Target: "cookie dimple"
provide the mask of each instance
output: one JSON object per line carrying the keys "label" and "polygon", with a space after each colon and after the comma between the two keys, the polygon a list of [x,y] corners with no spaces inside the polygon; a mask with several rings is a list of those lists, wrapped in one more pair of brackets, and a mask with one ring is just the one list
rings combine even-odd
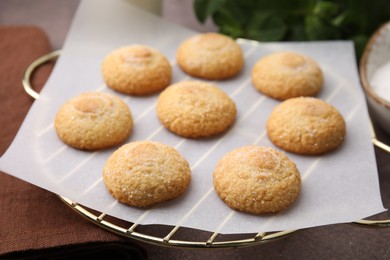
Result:
{"label": "cookie dimple", "polygon": [[104,166],[103,175],[103,179],[106,187],[113,197],[119,201],[128,205],[138,207],[148,207],[166,201],[174,199],[182,195],[187,189],[190,183],[191,177],[191,172],[188,162],[172,147],[158,142],[148,141],[136,141],[122,146],[111,155]]}
{"label": "cookie dimple", "polygon": [[102,65],[102,75],[107,86],[119,92],[132,95],[146,95],[158,92],[167,87],[170,83],[172,75],[172,69],[170,63],[164,55],[155,49],[142,45],[131,45],[116,49],[108,54],[104,59]]}
{"label": "cookie dimple", "polygon": [[157,102],[157,115],[161,123],[169,130],[181,136],[194,138],[211,136],[225,131],[234,123],[237,111],[234,101],[224,92],[214,85],[209,83],[198,81],[184,81],[172,85],[165,89],[160,95]]}
{"label": "cookie dimple", "polygon": [[244,60],[242,51],[239,45],[234,40],[227,36],[216,33],[205,33],[201,34],[195,35],[182,42],[179,47],[177,53],[177,60],[178,64],[183,71],[192,76],[202,78],[215,80],[226,79],[237,75],[241,70],[244,65]]}
{"label": "cookie dimple", "polygon": [[133,127],[132,115],[130,110],[126,103],[118,97],[113,95],[101,92],[87,92],[79,95],[69,100],[63,104],[57,113],[55,119],[55,129],[58,137],[66,144],[77,149],[90,150],[96,150],[110,147],[119,144],[129,137]]}
{"label": "cookie dimple", "polygon": [[222,48],[228,49],[232,47],[228,45],[226,45],[226,42],[230,42],[227,38],[223,37],[222,38],[220,34],[214,33],[207,33],[209,34],[198,35],[192,38],[192,40],[195,44],[199,45],[199,47],[205,50],[211,50],[209,51],[219,50]]}
{"label": "cookie dimple", "polygon": [[97,115],[109,110],[112,109],[112,103],[110,99],[102,96],[94,95],[85,95],[84,98],[77,98],[73,100],[73,105],[75,110],[79,111],[81,113],[87,113]]}
{"label": "cookie dimple", "polygon": [[213,182],[215,190],[220,198],[230,207],[236,210],[256,214],[273,213],[281,211],[291,205],[296,199],[300,193],[301,183],[300,175],[295,163],[282,153],[275,150],[269,147],[261,146],[249,145],[234,149],[223,156],[217,165],[213,175]]}
{"label": "cookie dimple", "polygon": [[260,59],[254,66],[252,70],[252,82],[255,88],[264,94],[273,98],[281,100],[285,100],[291,98],[303,96],[314,96],[320,92],[323,86],[323,73],[317,62],[305,55],[299,53],[285,51],[287,52],[278,52],[270,54]]}
{"label": "cookie dimple", "polygon": [[140,46],[136,45],[131,47],[133,48],[126,48],[121,52],[119,52],[120,57],[123,63],[130,65],[145,64],[151,62],[152,58],[152,51],[148,48],[144,46]]}
{"label": "cookie dimple", "polygon": [[319,154],[328,152],[333,150],[340,146],[343,142],[346,134],[346,125],[343,117],[337,109],[324,101],[313,97],[301,97],[287,100],[276,106],[269,116],[267,123],[267,132],[268,136],[273,143],[286,151],[301,154]]}

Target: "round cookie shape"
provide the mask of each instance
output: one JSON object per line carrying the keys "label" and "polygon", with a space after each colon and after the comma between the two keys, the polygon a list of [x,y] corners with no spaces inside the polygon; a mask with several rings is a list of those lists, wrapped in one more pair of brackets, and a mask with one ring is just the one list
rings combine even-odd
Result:
{"label": "round cookie shape", "polygon": [[181,136],[192,138],[212,136],[223,132],[234,123],[236,116],[236,106],[233,100],[224,92],[214,85],[209,83],[198,81],[184,81],[172,85],[165,89],[160,95],[157,102],[157,115],[161,123],[169,130]]}
{"label": "round cookie shape", "polygon": [[343,117],[337,109],[323,100],[311,97],[301,97],[286,100],[274,108],[269,117],[267,123],[267,134],[271,141],[277,146],[286,151],[301,154],[322,154],[333,150],[340,146],[344,140],[346,132],[346,125]]}
{"label": "round cookie shape", "polygon": [[252,70],[252,82],[255,88],[267,96],[280,100],[285,100],[291,98],[303,96],[314,96],[319,93],[323,86],[323,74],[321,69],[317,63],[311,57],[294,52],[275,52],[277,53],[270,54],[260,59],[254,66]]}
{"label": "round cookie shape", "polygon": [[170,63],[164,55],[155,49],[142,45],[131,45],[129,46],[121,47],[109,53],[104,59],[102,65],[102,75],[105,82],[108,87],[125,94],[136,95],[147,95],[155,93],[165,88],[170,84],[172,75],[172,69]]}
{"label": "round cookie shape", "polygon": [[238,74],[241,70],[244,64],[244,60],[242,51],[239,45],[230,37],[216,33],[206,33],[193,36],[182,42],[177,51],[177,62],[181,69],[188,74],[195,77],[213,80],[218,80],[230,78]]}
{"label": "round cookie shape", "polygon": [[101,92],[87,92],[79,95],[69,100],[63,104],[57,113],[55,119],[55,129],[58,136],[64,143],[74,148],[85,150],[97,150],[107,148],[119,144],[128,138],[132,130],[133,126],[132,115],[130,110],[126,103],[121,99],[113,95]]}
{"label": "round cookie shape", "polygon": [[287,208],[294,202],[300,193],[301,183],[300,174],[294,162],[288,158],[285,154],[269,147],[252,145],[248,145],[234,149],[223,156],[217,165],[213,174],[213,182],[215,190],[220,198],[231,208],[240,211],[255,214],[275,213]]}
{"label": "round cookie shape", "polygon": [[184,193],[189,185],[191,178],[191,171],[188,162],[172,147],[158,142],[146,141],[136,141],[124,145],[114,152],[108,159],[103,170],[103,179],[106,187],[112,196],[122,203],[137,207],[146,207],[177,198]]}

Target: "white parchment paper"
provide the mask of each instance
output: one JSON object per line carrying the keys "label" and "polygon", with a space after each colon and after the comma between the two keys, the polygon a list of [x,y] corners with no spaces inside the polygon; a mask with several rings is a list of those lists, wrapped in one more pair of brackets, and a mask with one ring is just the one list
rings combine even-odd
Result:
{"label": "white parchment paper", "polygon": [[[359,82],[352,42],[339,41],[331,42],[271,43],[261,44],[248,41],[239,41],[245,54],[246,64],[241,74],[236,78],[215,83],[233,98],[238,108],[238,116],[234,127],[221,136],[197,140],[184,139],[171,133],[161,126],[155,112],[155,104],[158,94],[146,97],[132,97],[113,92],[104,85],[100,69],[102,61],[106,54],[116,48],[131,44],[146,44],[159,50],[169,58],[173,67],[173,83],[190,78],[177,67],[175,60],[176,50],[181,41],[196,33],[135,8],[126,0],[84,0],[78,9],[62,53],[48,82],[32,107],[12,145],[0,160],[0,170],[92,208],[122,219],[143,224],[156,224],[177,225],[224,233],[247,233],[307,228],[316,226],[354,221],[384,211],[381,200],[375,158],[369,130],[369,123],[365,100]],[[302,156],[286,153],[297,165],[303,180],[301,193],[297,201],[287,210],[275,215],[257,216],[236,212],[229,208],[217,197],[212,184],[212,174],[218,160],[227,152],[237,147],[249,144],[257,144],[275,147],[266,137],[265,126],[269,114],[279,102],[263,95],[254,89],[250,80],[251,69],[255,62],[264,55],[281,50],[292,50],[306,54],[317,60],[324,72],[325,85],[318,97],[325,100],[340,110],[347,123],[347,134],[345,142],[339,150],[322,156]],[[105,151],[93,152],[79,151],[66,146],[57,138],[53,125],[56,112],[65,101],[83,92],[96,90],[114,93],[126,101],[133,113],[135,128],[128,142],[138,140],[155,140],[174,146],[190,163],[192,171],[192,181],[188,191],[181,198],[146,209],[139,209],[120,204],[110,196],[102,180],[102,169],[108,157],[117,147]]]}

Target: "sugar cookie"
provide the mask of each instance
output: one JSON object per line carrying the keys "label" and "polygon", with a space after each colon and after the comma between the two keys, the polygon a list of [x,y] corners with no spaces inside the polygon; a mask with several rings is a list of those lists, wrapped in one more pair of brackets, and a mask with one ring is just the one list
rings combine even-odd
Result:
{"label": "sugar cookie", "polygon": [[286,100],[274,108],[269,117],[267,123],[267,133],[271,141],[277,146],[287,151],[302,154],[321,154],[333,150],[342,144],[346,133],[346,125],[344,119],[337,109],[324,101],[313,97],[300,97]]}
{"label": "sugar cookie", "polygon": [[290,206],[296,199],[300,193],[301,183],[300,174],[294,162],[289,159],[286,155],[271,148],[262,146],[249,145],[243,147],[237,148],[224,155],[217,165],[213,175],[213,181],[215,190],[220,198],[230,207],[236,210],[255,214],[272,213],[278,212]]}
{"label": "sugar cookie", "polygon": [[191,178],[191,172],[188,162],[172,147],[161,143],[149,141],[136,141],[122,146],[111,155],[104,166],[103,175],[104,182],[108,190],[114,198],[121,202],[132,206],[141,207],[151,206],[164,201],[175,199],[184,193],[189,185]]}
{"label": "sugar cookie", "polygon": [[227,36],[216,33],[206,33],[193,36],[182,42],[177,51],[177,62],[183,71],[192,76],[202,78],[214,80],[219,80],[229,78],[238,74],[241,70],[244,64],[243,54],[241,48],[234,40]]}
{"label": "sugar cookie", "polygon": [[184,81],[172,85],[165,89],[160,95],[157,102],[157,114],[159,119],[164,126],[171,131],[183,137],[205,137],[217,134],[224,131],[233,124],[236,116],[236,107],[234,101],[224,92],[214,85],[209,83],[198,81]]}
{"label": "sugar cookie", "polygon": [[172,69],[170,63],[164,55],[158,51],[146,46],[140,45],[132,45],[120,48],[113,51],[106,56],[102,64],[102,74],[107,86],[119,92],[132,95],[148,95],[160,91],[169,85],[172,77]]}
{"label": "sugar cookie", "polygon": [[317,63],[310,57],[294,52],[278,52],[266,56],[260,59],[254,66],[252,70],[252,82],[255,88],[264,94],[275,99],[284,100],[291,98],[303,96],[314,96],[322,90],[323,82],[323,74],[321,69]]}
{"label": "sugar cookie", "polygon": [[55,129],[59,138],[68,145],[78,149],[93,150],[101,149],[116,145],[122,142],[129,137],[133,127],[132,115],[129,108],[126,103],[119,98],[113,95],[101,92],[87,92],[79,95],[67,101],[59,110],[55,118]]}

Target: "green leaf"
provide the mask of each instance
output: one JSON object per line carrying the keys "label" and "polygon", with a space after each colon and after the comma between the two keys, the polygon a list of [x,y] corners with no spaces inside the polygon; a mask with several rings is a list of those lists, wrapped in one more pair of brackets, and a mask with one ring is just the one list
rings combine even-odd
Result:
{"label": "green leaf", "polygon": [[[274,1],[266,0],[257,0],[254,5],[255,8],[260,11],[264,11],[272,13],[280,13],[297,15],[299,14],[301,15],[306,14],[314,8],[315,4],[318,0],[293,0],[295,1],[287,0],[272,0]],[[235,0],[238,1],[240,0]]]}
{"label": "green leaf", "polygon": [[345,23],[347,20],[348,12],[342,12],[342,13],[335,17],[331,20],[331,24],[335,26],[336,27],[342,27]]}
{"label": "green leaf", "polygon": [[281,40],[287,31],[287,27],[283,20],[277,16],[269,13],[260,12],[256,12],[256,14],[252,18],[249,23],[247,29],[247,36],[252,39],[260,41],[277,41]]}
{"label": "green leaf", "polygon": [[214,13],[213,18],[214,23],[218,26],[221,33],[228,35],[234,38],[241,37],[242,35],[242,27],[240,23],[236,20],[234,16],[229,9],[224,8],[220,8],[218,11]]}
{"label": "green leaf", "polygon": [[249,8],[244,5],[242,5],[246,3],[242,0],[238,1],[234,0],[227,0],[225,5],[227,9],[229,9],[235,20],[242,25],[246,24],[248,20],[252,15],[253,11],[253,8]]}
{"label": "green leaf", "polygon": [[290,27],[285,38],[286,40],[293,41],[303,41],[307,40],[306,34],[305,27],[303,23],[293,23],[295,24],[290,24]]}
{"label": "green leaf", "polygon": [[242,29],[238,27],[222,26],[221,28],[220,26],[219,32],[223,34],[227,35],[235,39],[243,36],[243,31]]}
{"label": "green leaf", "polygon": [[305,23],[306,33],[308,40],[326,40],[333,39],[335,38],[337,34],[337,30],[329,24],[328,24],[317,16],[315,15],[308,15],[307,17],[306,15]]}
{"label": "green leaf", "polygon": [[318,2],[314,8],[313,13],[315,15],[321,18],[330,18],[335,16],[339,12],[340,8],[338,4],[328,1],[321,1],[323,2]]}
{"label": "green leaf", "polygon": [[219,8],[225,4],[225,0],[194,0],[193,5],[196,17],[201,23],[204,23],[208,17],[213,15]]}

